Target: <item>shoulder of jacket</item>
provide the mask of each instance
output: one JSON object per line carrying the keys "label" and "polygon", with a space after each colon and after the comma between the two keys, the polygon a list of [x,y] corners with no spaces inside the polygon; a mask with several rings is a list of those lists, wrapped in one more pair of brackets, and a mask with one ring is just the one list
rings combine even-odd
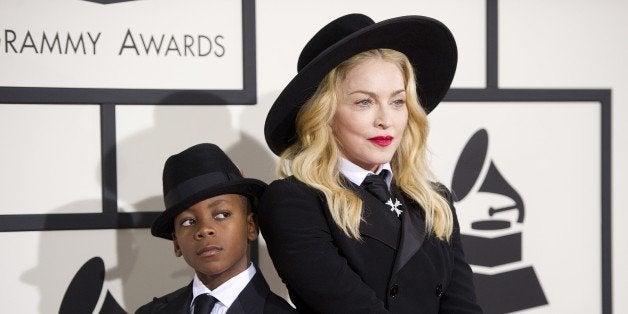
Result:
{"label": "shoulder of jacket", "polygon": [[154,297],[152,301],[144,305],[137,309],[136,314],[141,313],[152,313],[156,309],[162,306],[171,302],[175,299],[181,297],[182,294],[190,292],[190,286],[188,285],[177,290],[173,292],[167,294],[160,297]]}
{"label": "shoulder of jacket", "polygon": [[451,192],[446,186],[439,182],[435,181],[430,182],[436,192],[440,194],[447,200],[451,203],[452,203],[453,199],[452,200],[453,196]]}
{"label": "shoulder of jacket", "polygon": [[316,189],[299,180],[293,176],[288,177],[284,178],[273,181],[269,186],[269,189],[277,188],[282,189],[298,190],[305,191],[312,191],[319,192]]}
{"label": "shoulder of jacket", "polygon": [[295,309],[284,299],[280,297],[272,292],[271,292],[266,296],[266,301],[264,307],[264,313],[297,313]]}

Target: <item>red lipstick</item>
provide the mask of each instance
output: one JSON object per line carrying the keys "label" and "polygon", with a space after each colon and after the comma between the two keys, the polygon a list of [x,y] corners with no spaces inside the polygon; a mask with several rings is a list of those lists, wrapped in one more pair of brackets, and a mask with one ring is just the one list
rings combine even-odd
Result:
{"label": "red lipstick", "polygon": [[368,140],[377,145],[381,147],[385,147],[391,144],[391,143],[394,138],[391,136],[378,136],[370,138]]}

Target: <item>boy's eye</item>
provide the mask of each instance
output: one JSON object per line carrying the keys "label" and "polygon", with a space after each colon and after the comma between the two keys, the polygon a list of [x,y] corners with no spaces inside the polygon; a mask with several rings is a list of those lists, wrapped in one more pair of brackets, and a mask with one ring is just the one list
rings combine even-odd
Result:
{"label": "boy's eye", "polygon": [[180,225],[185,227],[193,225],[196,221],[194,218],[187,218],[180,222]]}
{"label": "boy's eye", "polygon": [[232,215],[230,214],[232,213],[224,211],[226,212],[221,212],[214,216],[215,219],[224,219]]}

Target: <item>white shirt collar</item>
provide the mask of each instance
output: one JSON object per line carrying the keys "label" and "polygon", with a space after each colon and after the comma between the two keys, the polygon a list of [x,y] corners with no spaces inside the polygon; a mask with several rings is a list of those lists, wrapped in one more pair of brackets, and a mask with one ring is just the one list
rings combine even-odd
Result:
{"label": "white shirt collar", "polygon": [[375,173],[364,169],[355,164],[343,157],[341,157],[339,164],[339,171],[348,179],[355,184],[359,186],[369,174],[379,174],[383,170],[388,170],[390,174],[385,179],[389,189],[393,178],[393,173],[391,168],[390,163],[381,164],[375,172]]}
{"label": "white shirt collar", "polygon": [[208,289],[195,274],[192,285],[193,298],[190,307],[192,314],[193,310],[194,299],[201,294],[209,294],[217,299],[218,301],[211,312],[213,314],[218,314],[225,313],[233,303],[241,292],[255,275],[256,270],[252,263],[248,268],[237,275],[231,278],[213,290]]}

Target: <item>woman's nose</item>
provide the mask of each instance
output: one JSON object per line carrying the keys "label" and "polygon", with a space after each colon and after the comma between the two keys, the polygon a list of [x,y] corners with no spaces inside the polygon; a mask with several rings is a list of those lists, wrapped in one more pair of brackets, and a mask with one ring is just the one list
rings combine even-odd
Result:
{"label": "woman's nose", "polygon": [[391,123],[390,122],[390,116],[387,110],[386,106],[380,106],[379,110],[378,110],[376,118],[374,122],[375,122],[375,126],[381,128],[385,129],[389,127]]}

